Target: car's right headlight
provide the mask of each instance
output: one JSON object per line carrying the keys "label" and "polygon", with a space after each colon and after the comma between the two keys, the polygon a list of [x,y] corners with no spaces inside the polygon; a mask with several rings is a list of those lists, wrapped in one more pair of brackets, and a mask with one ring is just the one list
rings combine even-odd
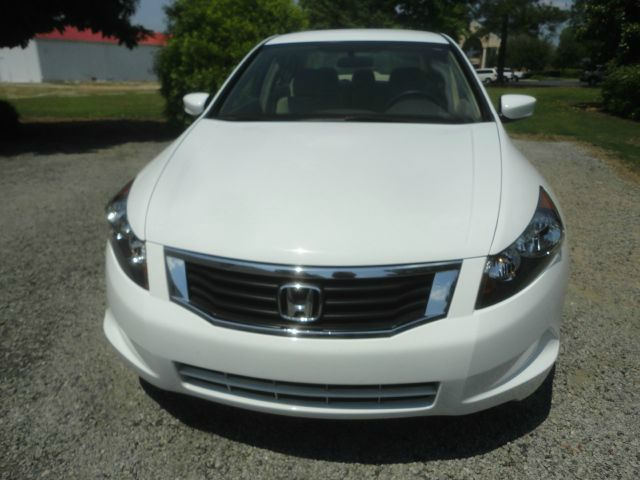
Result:
{"label": "car's right headlight", "polygon": [[476,304],[478,309],[493,305],[519,292],[536,279],[541,272],[550,264],[559,250],[564,237],[564,228],[559,214],[548,193],[541,186],[539,195],[538,204],[532,219],[522,234],[508,247],[500,253],[488,257],[485,267]]}
{"label": "car's right headlight", "polygon": [[133,181],[132,180],[124,186],[107,205],[106,212],[107,220],[111,227],[112,233],[110,240],[113,250],[123,271],[136,283],[144,288],[148,288],[146,249],[145,242],[141,240],[135,235],[127,218],[127,204],[129,192]]}

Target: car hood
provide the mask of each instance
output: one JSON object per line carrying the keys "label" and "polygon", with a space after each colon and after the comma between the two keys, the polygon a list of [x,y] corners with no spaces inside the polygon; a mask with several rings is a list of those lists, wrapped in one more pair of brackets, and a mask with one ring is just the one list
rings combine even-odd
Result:
{"label": "car hood", "polygon": [[497,127],[494,122],[469,125],[448,125],[323,122],[228,122],[204,119],[198,122],[180,144],[158,180],[148,207],[145,230],[146,240],[167,246],[212,255],[260,262],[314,265],[380,265],[452,260],[487,255],[496,226],[500,197],[500,151]]}

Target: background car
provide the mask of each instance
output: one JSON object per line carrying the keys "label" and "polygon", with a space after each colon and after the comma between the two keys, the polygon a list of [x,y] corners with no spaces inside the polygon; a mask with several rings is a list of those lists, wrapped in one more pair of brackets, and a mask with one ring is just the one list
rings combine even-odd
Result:
{"label": "background car", "polygon": [[526,70],[514,70],[513,73],[514,76],[516,81],[522,80],[530,77],[530,72]]}
{"label": "background car", "polygon": [[580,81],[588,84],[592,86],[596,85],[603,81],[606,74],[606,70],[604,65],[595,65],[597,66],[584,70],[580,77]]}
{"label": "background car", "polygon": [[476,69],[476,73],[483,84],[487,85],[496,81],[498,77],[497,69],[493,68],[484,68],[482,69]]}
{"label": "background car", "polygon": [[512,81],[516,81],[516,83],[519,79],[519,78],[516,74],[511,68],[507,67],[505,67],[503,71],[503,75],[506,80],[510,82]]}

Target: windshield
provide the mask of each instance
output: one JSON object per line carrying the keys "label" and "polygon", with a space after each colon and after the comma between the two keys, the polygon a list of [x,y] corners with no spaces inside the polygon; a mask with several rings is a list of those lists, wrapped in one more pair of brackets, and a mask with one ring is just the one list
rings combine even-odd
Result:
{"label": "windshield", "polygon": [[365,43],[338,42],[330,43],[276,45],[263,47],[239,76],[223,94],[208,116],[225,120],[265,121],[284,120],[398,121],[437,123],[467,123],[483,121],[481,109],[461,66],[449,45],[418,43]]}

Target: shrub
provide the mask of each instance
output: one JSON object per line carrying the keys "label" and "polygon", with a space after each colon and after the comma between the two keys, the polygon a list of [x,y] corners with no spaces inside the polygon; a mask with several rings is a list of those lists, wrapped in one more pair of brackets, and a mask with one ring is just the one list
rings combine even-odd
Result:
{"label": "shrub", "polygon": [[630,65],[614,68],[606,77],[602,84],[602,95],[604,108],[611,113],[638,121],[640,118],[640,65]]}
{"label": "shrub", "polygon": [[306,26],[306,19],[301,9],[291,0],[177,0],[166,9],[168,20],[168,32],[171,36],[166,47],[161,50],[156,60],[156,68],[161,84],[161,91],[167,102],[166,112],[170,120],[180,121],[184,119],[182,97],[187,93],[196,91],[215,92],[238,62],[261,40],[271,35],[300,30]]}

